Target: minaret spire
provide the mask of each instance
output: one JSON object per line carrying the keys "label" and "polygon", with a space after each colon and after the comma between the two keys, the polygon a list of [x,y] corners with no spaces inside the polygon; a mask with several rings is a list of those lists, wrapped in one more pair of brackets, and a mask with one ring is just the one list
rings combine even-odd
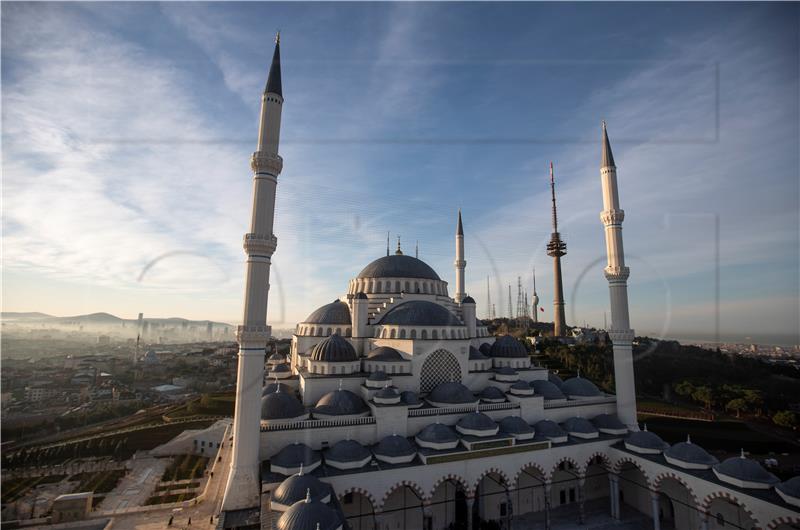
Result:
{"label": "minaret spire", "polygon": [[460,207],[458,211],[457,228],[455,237],[456,249],[456,255],[454,264],[456,275],[456,285],[455,300],[458,304],[466,297],[465,288],[465,271],[466,261],[464,255],[464,236],[461,212]]}
{"label": "minaret spire", "polygon": [[250,159],[254,182],[251,220],[249,230],[244,237],[244,249],[246,256],[245,292],[242,325],[238,326],[236,334],[239,345],[233,436],[233,453],[222,505],[223,510],[244,509],[259,506],[260,482],[260,462],[259,458],[260,436],[260,396],[266,347],[272,330],[267,324],[268,293],[271,258],[278,244],[273,231],[276,189],[283,162],[278,151],[282,104],[279,39],[277,39],[265,91],[262,95],[259,132],[257,147]]}
{"label": "minaret spire", "polygon": [[617,414],[621,421],[634,430],[637,426],[636,401],[632,349],[634,331],[630,329],[628,305],[627,282],[629,270],[625,264],[622,234],[622,223],[624,219],[624,212],[620,207],[616,169],[607,133],[605,122],[603,122],[602,129],[601,175],[603,207],[600,217],[605,229],[607,256],[607,266],[603,270],[609,286],[611,313],[611,326],[607,331],[613,345],[613,352],[617,409]]}
{"label": "minaret spire", "polygon": [[554,180],[554,167],[552,161],[550,164],[550,183],[552,203],[552,219],[553,231],[551,234],[551,239],[547,246],[547,254],[553,258],[554,272],[554,337],[560,337],[565,335],[565,317],[563,287],[561,265],[561,257],[566,254],[566,244],[561,240],[557,222],[557,213]]}
{"label": "minaret spire", "polygon": [[389,256],[390,254],[390,231],[387,231],[386,250],[386,255]]}

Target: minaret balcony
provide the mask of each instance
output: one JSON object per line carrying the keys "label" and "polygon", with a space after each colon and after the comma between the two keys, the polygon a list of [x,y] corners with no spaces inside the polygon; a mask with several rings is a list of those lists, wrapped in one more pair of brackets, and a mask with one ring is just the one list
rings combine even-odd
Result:
{"label": "minaret balcony", "polygon": [[606,210],[600,213],[600,218],[604,225],[619,225],[623,222],[625,214],[624,215],[624,210],[618,209],[614,210]]}
{"label": "minaret balcony", "polygon": [[256,173],[265,173],[277,177],[282,170],[283,162],[281,155],[265,153],[261,151],[256,151],[251,156],[250,162],[252,170]]}
{"label": "minaret balcony", "polygon": [[629,343],[633,341],[635,335],[634,331],[629,329],[623,330],[616,330],[612,329],[607,331],[607,332],[612,343]]}
{"label": "minaret balcony", "polygon": [[263,343],[265,347],[267,342],[271,336],[271,326],[265,325],[238,325],[236,333],[237,341],[239,344],[250,343]]}
{"label": "minaret balcony", "polygon": [[630,271],[628,267],[626,266],[621,267],[617,266],[607,266],[604,270],[604,274],[607,280],[612,283],[619,283],[624,282],[628,279]]}
{"label": "minaret balcony", "polygon": [[251,233],[244,234],[243,248],[248,255],[252,254],[261,255],[272,256],[277,246],[277,239],[274,235],[270,235]]}

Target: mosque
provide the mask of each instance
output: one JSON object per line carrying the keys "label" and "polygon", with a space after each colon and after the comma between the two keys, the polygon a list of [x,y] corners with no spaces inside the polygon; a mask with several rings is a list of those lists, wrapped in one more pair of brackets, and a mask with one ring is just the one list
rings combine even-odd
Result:
{"label": "mosque", "polygon": [[604,123],[600,164],[603,208],[600,217],[605,229],[611,316],[609,336],[613,344],[616,394],[605,393],[583,376],[564,380],[532,362],[524,345],[512,336],[492,336],[476,316],[476,301],[464,291],[466,262],[462,216],[458,214],[455,233],[455,283],[452,297],[446,280],[422,260],[404,253],[399,245],[365,266],[348,284],[344,295],[317,309],[296,326],[288,357],[264,352],[271,331],[266,322],[270,262],[278,243],[272,229],[277,182],[284,162],[278,153],[282,105],[280,43],[278,38],[262,101],[257,149],[253,155],[254,195],[250,232],[245,235],[246,281],[243,324],[238,328],[239,358],[235,416],[232,432],[233,456],[218,528],[274,528],[280,530],[478,529],[492,523],[495,528],[510,528],[511,518],[529,513],[537,528],[558,528],[556,514],[571,513],[572,524],[584,524],[588,507],[601,505],[612,526],[631,517],[653,528],[707,529],[728,528],[787,529],[800,527],[800,476],[784,483],[745,454],[721,462],[690,440],[672,445],[637,425],[632,352],[633,333],[628,320],[627,277],[621,230],[624,217],[617,189],[617,169]]}

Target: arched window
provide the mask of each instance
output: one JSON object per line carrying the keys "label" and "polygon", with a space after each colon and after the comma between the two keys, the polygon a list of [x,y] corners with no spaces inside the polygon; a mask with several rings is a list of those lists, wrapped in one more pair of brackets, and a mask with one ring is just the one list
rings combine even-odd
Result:
{"label": "arched window", "polygon": [[380,336],[380,330],[379,328],[375,328],[375,335],[374,333],[375,338],[379,338]]}
{"label": "arched window", "polygon": [[322,336],[323,332],[323,328],[322,327],[318,327],[320,328],[317,328],[317,332],[316,335],[318,336]]}
{"label": "arched window", "polygon": [[451,339],[455,339],[455,330],[451,329],[450,332],[450,337]]}
{"label": "arched window", "polygon": [[432,339],[434,339],[434,340],[438,339],[438,334],[437,330],[433,330],[432,333]]}
{"label": "arched window", "polygon": [[390,338],[394,339],[395,337],[396,339],[396,330],[394,329],[391,330]]}
{"label": "arched window", "polygon": [[382,334],[382,338],[387,338],[388,334],[388,333],[387,329],[384,329]]}
{"label": "arched window", "polygon": [[400,292],[401,290],[401,283],[399,280],[395,282],[395,292]]}
{"label": "arched window", "polygon": [[446,339],[447,335],[446,332],[447,331],[443,329],[441,332],[441,335],[443,339]]}
{"label": "arched window", "polygon": [[410,291],[410,285],[409,281],[405,281],[405,291],[408,292]]}
{"label": "arched window", "polygon": [[414,285],[414,292],[416,293],[420,293],[419,282],[415,282]]}
{"label": "arched window", "polygon": [[346,337],[350,337],[351,335],[351,328],[346,328],[345,331],[345,335]]}
{"label": "arched window", "polygon": [[341,328],[336,328],[335,334],[336,332],[336,334],[341,336]]}
{"label": "arched window", "polygon": [[426,282],[427,283],[423,283],[423,291],[426,295],[429,292],[428,287],[428,283]]}
{"label": "arched window", "polygon": [[327,328],[327,334],[329,337],[332,333],[332,330],[329,326],[329,328]]}
{"label": "arched window", "polygon": [[439,349],[429,355],[424,361],[420,370],[420,391],[422,394],[429,392],[439,384],[445,382],[461,382],[461,367],[456,357],[451,353],[443,349]]}
{"label": "arched window", "polygon": [[391,373],[394,374],[396,373],[396,367],[397,366],[393,365],[391,367]]}
{"label": "arched window", "polygon": [[427,330],[423,329],[421,333],[421,339],[425,340],[426,338],[427,340],[428,336]]}
{"label": "arched window", "polygon": [[400,330],[400,337],[398,338],[405,339],[406,337],[406,331],[407,330],[404,329]]}
{"label": "arched window", "polygon": [[377,293],[381,293],[382,287],[382,285],[380,281],[377,281],[376,285],[376,289],[375,292]]}
{"label": "arched window", "polygon": [[410,338],[412,339],[416,339],[416,329],[412,329],[411,331]]}
{"label": "arched window", "polygon": [[321,366],[321,374],[325,375],[326,373],[326,371],[325,366]]}

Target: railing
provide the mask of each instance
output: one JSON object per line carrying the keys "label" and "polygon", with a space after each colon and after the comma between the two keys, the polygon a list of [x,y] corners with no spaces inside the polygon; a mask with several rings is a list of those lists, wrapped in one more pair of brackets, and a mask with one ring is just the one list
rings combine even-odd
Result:
{"label": "railing", "polygon": [[363,425],[374,424],[376,421],[375,417],[369,416],[361,417],[345,419],[317,420],[306,420],[294,422],[280,423],[274,423],[261,426],[261,432],[292,430],[296,430],[344,426]]}
{"label": "railing", "polygon": [[[418,409],[409,409],[408,414],[409,417],[418,417],[454,414],[461,414],[475,411],[477,407],[468,405],[463,406],[434,408]],[[504,403],[491,403],[478,405],[477,409],[480,411],[504,410],[518,408],[521,406],[517,403],[506,402]]]}
{"label": "railing", "polygon": [[544,409],[560,408],[575,407],[591,405],[603,404],[616,403],[616,397],[612,396],[610,397],[592,399],[585,399],[562,402],[555,402],[544,400]]}

